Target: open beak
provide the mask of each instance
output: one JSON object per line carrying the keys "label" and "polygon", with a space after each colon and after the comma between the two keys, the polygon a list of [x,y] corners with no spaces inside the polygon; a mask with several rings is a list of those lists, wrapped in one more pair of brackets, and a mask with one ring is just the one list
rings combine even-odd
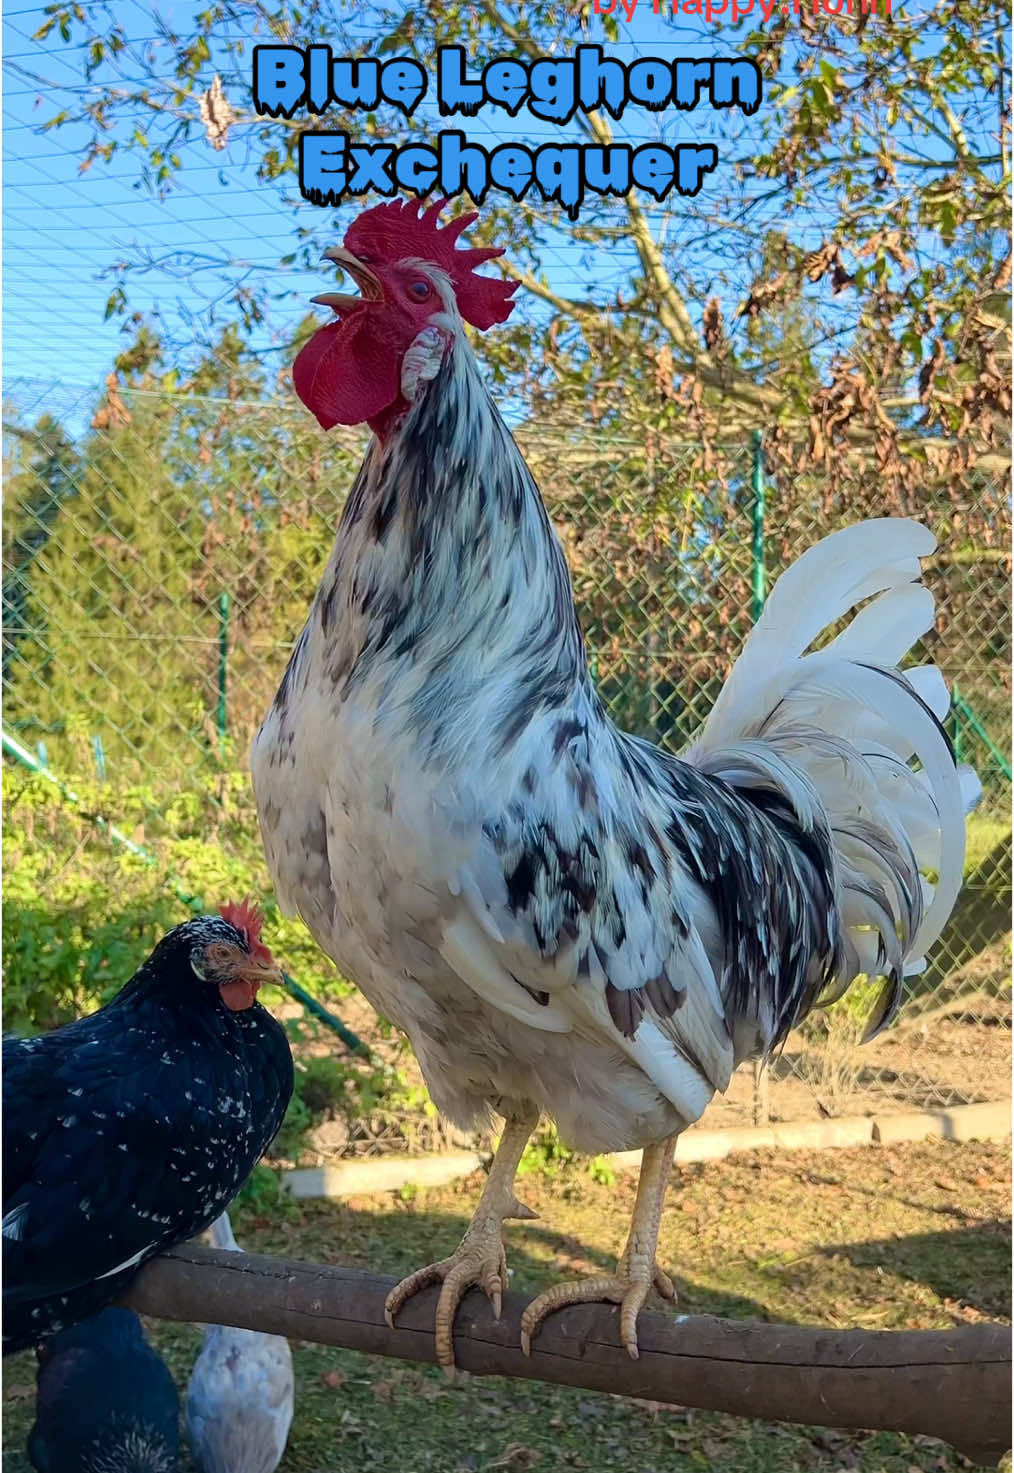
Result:
{"label": "open beak", "polygon": [[371,269],[343,247],[333,246],[324,252],[323,258],[336,264],[352,278],[361,291],[359,296],[341,293],[324,293],[311,298],[313,303],[329,307],[338,315],[360,309],[368,302],[384,302],[384,293],[380,282]]}

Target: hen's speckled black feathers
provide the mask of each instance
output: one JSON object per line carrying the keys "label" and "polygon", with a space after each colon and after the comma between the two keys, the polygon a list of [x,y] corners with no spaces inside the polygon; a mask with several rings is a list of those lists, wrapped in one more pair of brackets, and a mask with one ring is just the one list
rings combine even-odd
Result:
{"label": "hen's speckled black feathers", "polygon": [[116,1297],[141,1261],[205,1229],[239,1190],[281,1124],[294,1083],[290,1050],[282,1028],[258,1003],[241,1013],[225,1007],[214,984],[197,978],[190,965],[190,945],[214,927],[235,934],[224,922],[204,917],[172,932],[119,994],[101,1011],[42,1037],[3,1041],[4,1353],[15,1350],[93,1313]]}

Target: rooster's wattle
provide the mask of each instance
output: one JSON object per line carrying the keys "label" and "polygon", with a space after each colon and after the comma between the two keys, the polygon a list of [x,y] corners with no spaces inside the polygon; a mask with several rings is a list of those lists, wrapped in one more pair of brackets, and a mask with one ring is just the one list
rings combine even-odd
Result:
{"label": "rooster's wattle", "polygon": [[[886,519],[849,527],[811,549],[782,577],[696,742],[678,758],[613,726],[590,679],[565,561],[532,476],[481,378],[462,322],[484,329],[509,315],[513,287],[475,272],[493,252],[454,248],[467,216],[438,229],[438,208],[392,202],[363,213],[329,256],[355,279],[363,295],[318,297],[337,314],[296,358],[295,387],[324,428],[367,421],[376,432],[345,506],[332,556],[252,756],[261,828],[279,899],[374,1005],[407,1032],[437,1108],[463,1128],[500,1112],[507,1126],[472,1224],[455,1255],[410,1277],[389,1297],[389,1316],[423,1283],[444,1281],[437,1313],[437,1358],[451,1365],[453,1311],[468,1285],[481,1284],[497,1309],[506,1278],[503,1219],[527,1213],[512,1192],[518,1160],[541,1111],[554,1118],[565,1141],[586,1152],[645,1147],[633,1224],[615,1275],[548,1290],[524,1314],[525,1346],[546,1313],[563,1304],[601,1298],[621,1302],[621,1338],[636,1355],[636,1317],[652,1285],[672,1298],[672,1285],[654,1262],[657,1231],[676,1136],[701,1115],[741,1059],[770,1052],[817,1002],[839,995],[861,973],[885,978],[871,1026],[893,1017],[903,980],[944,926],[961,884],[965,813],[977,794],[975,775],[957,770],[942,726],[949,695],[936,668],[896,669],[933,620],[933,598],[918,580],[934,537],[914,521]],[[845,632],[817,653],[806,653],[825,628],[853,613]]]}

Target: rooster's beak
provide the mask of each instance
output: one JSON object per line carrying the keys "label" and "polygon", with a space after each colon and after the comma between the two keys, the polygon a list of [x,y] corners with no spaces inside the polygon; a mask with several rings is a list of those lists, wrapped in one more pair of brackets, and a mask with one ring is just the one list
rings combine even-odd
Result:
{"label": "rooster's beak", "polygon": [[334,246],[324,252],[324,258],[341,267],[355,282],[360,289],[361,296],[339,293],[325,293],[311,298],[313,303],[329,307],[339,315],[362,308],[366,302],[383,302],[384,294],[380,281],[368,266],[342,247]]}

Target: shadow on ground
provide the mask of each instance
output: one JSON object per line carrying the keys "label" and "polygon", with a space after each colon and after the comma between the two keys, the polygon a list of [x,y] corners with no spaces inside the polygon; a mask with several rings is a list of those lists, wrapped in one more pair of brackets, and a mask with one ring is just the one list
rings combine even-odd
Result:
{"label": "shadow on ground", "polygon": [[[661,1261],[675,1272],[684,1312],[787,1322],[866,1325],[873,1328],[946,1326],[1004,1314],[1009,1302],[1009,1250],[1005,1227],[1007,1146],[938,1142],[874,1151],[751,1155],[685,1169],[673,1188],[663,1226]],[[297,1342],[297,1414],[282,1473],[550,1473],[574,1468],[589,1473],[925,1473],[956,1473],[970,1465],[932,1439],[772,1425],[527,1382],[467,1379],[451,1386],[433,1369]],[[464,1231],[482,1184],[479,1177],[440,1191],[340,1202],[282,1203],[270,1218],[248,1207],[236,1213],[236,1234],[250,1250],[401,1275],[450,1252]],[[509,1224],[508,1247],[515,1290],[533,1292],[558,1279],[610,1269],[633,1202],[633,1176],[604,1185],[574,1169],[554,1179],[525,1177],[518,1193],[542,1214],[539,1221]],[[23,1443],[33,1415],[33,1359],[24,1354],[5,1363],[4,1448],[8,1473],[29,1473]],[[184,1387],[199,1343],[198,1328],[158,1323],[151,1334]]]}

